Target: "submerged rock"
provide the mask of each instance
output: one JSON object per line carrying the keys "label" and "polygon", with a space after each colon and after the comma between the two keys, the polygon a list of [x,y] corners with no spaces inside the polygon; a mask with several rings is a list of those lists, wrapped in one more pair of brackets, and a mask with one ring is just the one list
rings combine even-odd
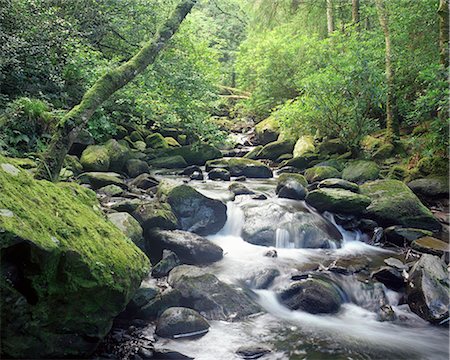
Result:
{"label": "submerged rock", "polygon": [[[0,169],[0,186],[2,193],[0,200],[0,208],[8,210],[10,215],[0,214],[1,266],[0,284],[2,301],[1,314],[2,331],[1,338],[3,356],[19,358],[76,358],[88,356],[111,327],[113,318],[121,312],[148,271],[149,263],[144,254],[111,223],[105,219],[98,206],[94,192],[73,183],[54,184],[46,181],[34,181],[24,170],[13,176]],[[0,162],[8,162],[3,157]]]}
{"label": "submerged rock", "polygon": [[255,289],[267,289],[272,283],[275,278],[280,275],[280,273],[278,269],[274,268],[269,268],[259,271],[255,272],[250,278],[246,280],[246,283],[250,288]]}
{"label": "submerged rock", "polygon": [[210,326],[208,323],[199,313],[192,309],[183,307],[172,307],[165,310],[158,319],[155,331],[158,336],[169,338],[176,338],[197,336],[206,334]]}

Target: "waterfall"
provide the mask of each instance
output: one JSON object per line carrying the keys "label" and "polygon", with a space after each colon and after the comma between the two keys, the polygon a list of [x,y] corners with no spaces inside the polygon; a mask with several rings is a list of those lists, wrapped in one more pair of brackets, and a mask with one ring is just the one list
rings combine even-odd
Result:
{"label": "waterfall", "polygon": [[244,214],[241,208],[233,202],[227,202],[227,220],[222,230],[218,233],[223,236],[231,236],[240,237],[244,223],[245,219]]}

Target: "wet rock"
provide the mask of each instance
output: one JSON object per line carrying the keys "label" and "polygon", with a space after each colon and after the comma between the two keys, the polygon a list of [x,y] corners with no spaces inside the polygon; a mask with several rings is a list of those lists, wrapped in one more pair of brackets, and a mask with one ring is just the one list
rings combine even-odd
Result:
{"label": "wet rock", "polygon": [[274,161],[278,159],[281,155],[286,154],[292,153],[294,146],[294,142],[287,140],[277,141],[271,142],[265,145],[260,151],[257,155],[257,159],[266,159]]}
{"label": "wet rock", "polygon": [[120,213],[113,213],[107,215],[108,219],[117,227],[140,248],[143,248],[143,230],[138,221],[132,217],[129,213],[122,212]]}
{"label": "wet rock", "polygon": [[323,141],[319,146],[319,151],[320,153],[325,155],[336,154],[343,154],[347,152],[348,151],[347,146],[342,143],[340,139],[331,139],[329,140]]}
{"label": "wet rock", "polygon": [[389,266],[394,268],[400,271],[409,269],[408,265],[404,264],[403,262],[398,259],[391,257],[390,258],[384,259],[384,263]]}
{"label": "wet rock", "polygon": [[157,168],[178,169],[184,168],[188,166],[188,164],[185,160],[181,155],[176,155],[172,156],[167,156],[159,157],[155,159],[149,161],[149,164],[153,167]]}
{"label": "wet rock", "polygon": [[123,188],[127,188],[122,178],[119,174],[111,172],[88,172],[81,174],[78,178],[79,181],[84,184],[89,184],[94,189],[98,189],[110,185],[116,185]]}
{"label": "wet rock", "polygon": [[432,323],[438,324],[449,317],[449,295],[449,281],[445,263],[435,256],[427,254],[424,254],[414,265],[409,274],[409,280],[407,288],[407,301],[412,311],[424,319]]}
{"label": "wet rock", "polygon": [[288,160],[282,164],[284,166],[282,167],[287,166],[296,168],[300,170],[304,170],[310,167],[312,162],[313,162],[318,159],[318,155],[313,153],[306,153],[301,156],[291,158],[293,159]]}
{"label": "wet rock", "polygon": [[356,184],[342,179],[336,178],[329,178],[322,181],[318,184],[318,188],[320,189],[327,188],[338,188],[350,191],[355,193],[359,193],[359,186]]}
{"label": "wet rock", "polygon": [[449,181],[448,177],[444,176],[429,176],[429,177],[417,179],[412,181],[407,184],[410,189],[418,196],[422,198],[438,198],[443,197],[448,198],[449,194]]}
{"label": "wet rock", "polygon": [[129,160],[128,160],[125,166],[127,174],[132,178],[136,177],[142,174],[147,173],[151,170],[149,166],[145,161],[137,159],[131,159]]}
{"label": "wet rock", "polygon": [[81,156],[80,161],[85,171],[100,172],[104,172],[109,170],[110,162],[110,155],[108,150],[105,146],[95,145],[89,145],[83,152]]}
{"label": "wet rock", "polygon": [[422,237],[427,236],[431,236],[433,232],[425,230],[412,228],[407,228],[399,226],[390,226],[384,230],[385,238],[387,242],[400,246],[409,245],[413,241]]}
{"label": "wet rock", "polygon": [[253,200],[266,200],[268,197],[265,195],[261,193],[259,194],[257,194],[253,196],[252,197]]}
{"label": "wet rock", "polygon": [[156,334],[161,337],[172,338],[177,338],[204,335],[210,327],[208,323],[199,313],[192,309],[183,307],[173,307],[165,310],[158,319],[156,326]]}
{"label": "wet rock", "polygon": [[168,230],[173,230],[177,228],[178,224],[177,218],[173,213],[171,207],[166,203],[162,203],[158,201],[153,201],[151,202],[147,202],[138,206],[136,210],[132,214],[134,218],[136,218],[143,228],[145,233],[152,229],[157,228]]}
{"label": "wet rock", "polygon": [[185,185],[181,185],[174,188],[168,193],[167,200],[178,220],[180,228],[187,231],[194,232],[200,235],[208,235],[218,232],[225,224],[227,217],[227,208],[221,201],[208,198],[191,187]]}
{"label": "wet rock", "polygon": [[266,355],[267,354],[271,353],[272,350],[268,347],[260,345],[256,345],[252,346],[243,346],[237,349],[236,354],[242,358],[245,359],[257,359],[262,357]]}
{"label": "wet rock", "polygon": [[228,170],[219,168],[213,168],[208,174],[208,178],[211,180],[216,180],[229,181],[231,177],[230,173]]}
{"label": "wet rock", "polygon": [[250,277],[250,279],[246,280],[246,283],[250,288],[255,289],[267,289],[272,283],[275,278],[280,275],[280,273],[278,269],[274,268],[268,268],[257,272]]}
{"label": "wet rock", "polygon": [[339,291],[334,284],[329,281],[314,278],[310,278],[305,280],[294,282],[287,288],[278,293],[278,298],[284,305],[293,310],[300,310],[314,314],[331,313],[336,313],[340,308],[342,301]]}
{"label": "wet rock", "polygon": [[282,166],[277,172],[278,175],[285,174],[294,174],[296,173],[298,174],[302,171],[297,168],[292,166]]}
{"label": "wet rock", "polygon": [[109,203],[105,204],[112,209],[118,212],[127,212],[131,214],[132,213],[137,209],[139,205],[143,204],[143,200],[138,199],[116,198],[111,198]]}
{"label": "wet rock", "polygon": [[364,232],[373,232],[378,226],[378,225],[374,220],[368,219],[362,218],[364,219],[360,219],[359,226],[360,230]]}
{"label": "wet rock", "polygon": [[244,158],[232,158],[230,159],[220,159],[208,161],[206,164],[206,170],[210,171],[215,168],[222,168],[228,170],[233,177],[244,176],[248,178],[269,178],[273,177],[272,171],[269,167],[258,161],[248,159]]}
{"label": "wet rock", "polygon": [[225,320],[240,319],[260,311],[259,307],[245,292],[236,289],[221,281],[215,276],[206,272],[199,268],[188,265],[182,265],[177,267],[170,272],[168,281],[171,286],[180,292],[185,302],[208,319],[215,320]]}
{"label": "wet rock", "polygon": [[341,176],[339,171],[333,167],[329,166],[315,166],[311,168],[310,168],[305,171],[305,176],[309,183],[318,182],[330,178],[338,178]]}
{"label": "wet rock", "polygon": [[151,359],[156,360],[194,360],[194,358],[185,355],[178,352],[164,349],[160,349],[160,350],[154,352],[154,357]]}
{"label": "wet rock", "polygon": [[195,173],[195,172],[202,173],[202,171],[200,167],[196,165],[192,165],[187,167],[181,172],[181,175],[191,176],[191,175]]}
{"label": "wet rock", "polygon": [[277,184],[276,190],[276,194],[281,198],[286,198],[296,200],[302,200],[306,197],[307,193],[305,186],[307,186],[307,181],[302,175],[298,174],[282,174],[279,178]]}
{"label": "wet rock", "polygon": [[276,250],[277,249],[270,249],[264,253],[264,256],[268,257],[275,258],[279,255],[278,254]]}
{"label": "wet rock", "polygon": [[147,244],[153,256],[161,256],[163,250],[166,249],[170,250],[176,253],[181,262],[187,264],[206,264],[221,260],[223,256],[223,250],[212,242],[207,239],[195,234],[189,232],[176,230],[174,231],[158,230],[158,229],[151,232],[147,237]]}
{"label": "wet rock", "polygon": [[237,196],[238,195],[250,195],[255,194],[255,192],[249,189],[244,185],[240,183],[233,182],[228,188],[229,190]]}
{"label": "wet rock", "polygon": [[259,123],[255,127],[255,133],[258,143],[265,145],[278,139],[280,133],[279,130],[279,126],[276,120],[272,117],[269,117]]}
{"label": "wet rock", "polygon": [[306,202],[321,212],[326,211],[337,213],[337,212],[342,213],[359,215],[364,212],[366,208],[370,205],[371,201],[369,197],[362,195],[343,189],[326,188],[324,189],[320,189],[309,192],[306,198]]}
{"label": "wet rock", "polygon": [[112,184],[103,187],[97,190],[98,193],[110,197],[121,195],[124,191],[124,189],[116,185]]}
{"label": "wet rock", "polygon": [[151,275],[155,278],[159,278],[167,276],[171,270],[177,266],[182,264],[177,255],[173,252],[169,250],[163,250],[162,257],[162,258],[152,269]]}
{"label": "wet rock", "polygon": [[149,174],[144,173],[138,176],[129,183],[130,186],[140,188],[138,189],[146,190],[150,189],[154,187],[158,186],[159,182],[158,180]]}
{"label": "wet rock", "polygon": [[372,273],[371,276],[378,281],[382,283],[387,287],[393,290],[397,291],[401,290],[404,286],[404,280],[402,274],[398,269],[388,266],[383,266]]}
{"label": "wet rock", "polygon": [[358,161],[353,161],[348,164],[344,169],[342,173],[342,178],[345,180],[360,184],[370,180],[374,180],[378,179],[380,171],[379,166],[375,162],[371,161],[361,160],[356,160]]}
{"label": "wet rock", "polygon": [[366,209],[366,216],[376,221],[382,226],[401,225],[405,227],[411,227],[433,231],[437,231],[441,229],[441,225],[434,217],[430,210],[425,207],[411,190],[403,183],[397,180],[377,180],[379,181],[367,182],[360,187],[361,193],[371,198],[372,202]]}
{"label": "wet rock", "polygon": [[284,242],[289,242],[293,246],[299,248],[329,248],[335,244],[339,246],[341,239],[340,233],[330,224],[326,222],[318,215],[310,212],[302,203],[289,200],[272,200],[262,204],[257,202],[249,203],[243,206],[245,220],[242,233],[242,236],[244,240],[253,244],[267,246],[276,246],[277,233],[280,241],[282,237]]}
{"label": "wet rock", "polygon": [[340,225],[341,226],[346,230],[355,230],[359,228],[360,222],[357,216],[349,214],[335,214],[334,217],[336,224]]}
{"label": "wet rock", "polygon": [[430,236],[426,236],[413,241],[411,244],[412,248],[420,252],[434,255],[441,256],[445,255],[448,260],[449,254],[449,244],[445,242]]}
{"label": "wet rock", "polygon": [[202,172],[195,172],[190,175],[190,180],[196,180],[200,181],[204,180],[204,176]]}

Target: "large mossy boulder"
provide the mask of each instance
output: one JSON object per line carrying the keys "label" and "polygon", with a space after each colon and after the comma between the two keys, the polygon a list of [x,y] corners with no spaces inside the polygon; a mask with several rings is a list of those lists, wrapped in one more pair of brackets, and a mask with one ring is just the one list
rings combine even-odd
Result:
{"label": "large mossy boulder", "polygon": [[123,169],[126,163],[132,156],[130,149],[113,139],[106,142],[104,146],[107,150],[109,155],[110,160],[109,169],[110,171],[119,172]]}
{"label": "large mossy boulder", "polygon": [[264,145],[277,140],[280,134],[278,121],[276,121],[274,117],[269,117],[259,123],[255,127],[255,131],[256,139],[259,144]]}
{"label": "large mossy boulder", "polygon": [[215,168],[220,168],[228,170],[230,173],[230,175],[235,177],[244,176],[248,178],[269,178],[273,177],[273,172],[269,167],[262,163],[258,161],[249,159],[241,158],[232,158],[228,159],[220,159],[208,161],[206,164],[206,170],[210,171]]}
{"label": "large mossy boulder", "polygon": [[326,140],[319,145],[319,152],[324,155],[340,154],[341,155],[347,152],[348,150],[347,146],[339,139],[329,139],[331,140]]}
{"label": "large mossy boulder", "polygon": [[185,160],[182,156],[178,155],[176,155],[172,156],[160,157],[150,161],[149,164],[153,167],[157,168],[178,169],[184,168],[188,166],[187,162]]}
{"label": "large mossy boulder", "polygon": [[448,197],[449,193],[449,178],[446,176],[429,176],[429,177],[417,179],[412,181],[408,183],[408,187],[418,196],[422,198],[428,199]]}
{"label": "large mossy boulder", "polygon": [[146,146],[153,149],[165,149],[169,147],[167,141],[162,135],[158,133],[153,133],[155,134],[148,135],[145,139]]}
{"label": "large mossy boulder", "polygon": [[371,203],[371,199],[367,196],[358,194],[348,190],[336,188],[324,188],[310,192],[306,198],[306,202],[321,212],[328,211],[335,213],[340,213],[362,215],[365,210]]}
{"label": "large mossy boulder", "polygon": [[81,156],[80,162],[82,165],[84,170],[87,171],[99,172],[108,171],[110,166],[110,154],[108,150],[105,146],[97,145],[89,145],[83,152]]}
{"label": "large mossy boulder", "polygon": [[306,187],[308,184],[304,176],[297,174],[293,174],[285,173],[279,177],[277,182],[276,193],[280,198],[284,198],[296,200],[302,200],[306,197],[307,193]]}
{"label": "large mossy boulder", "polygon": [[143,249],[144,244],[143,243],[143,230],[139,222],[128,213],[126,212],[118,212],[116,213],[112,213],[107,215],[108,219],[118,228],[140,248]]}
{"label": "large mossy boulder", "polygon": [[361,160],[356,160],[358,161],[353,161],[348,164],[344,169],[342,173],[342,178],[345,180],[360,184],[370,180],[374,180],[378,179],[380,172],[380,168],[375,162],[371,161]]}
{"label": "large mossy boulder", "polygon": [[[20,358],[80,358],[88,356],[93,352],[98,343],[110,330],[113,318],[122,311],[149,270],[149,262],[145,255],[117,228],[107,220],[99,209],[94,192],[73,183],[54,184],[46,181],[35,181],[22,169],[13,174],[0,168],[0,198],[1,290],[2,356]],[[6,163],[6,159],[0,157],[0,163]]]}
{"label": "large mossy boulder", "polygon": [[257,159],[266,159],[274,161],[278,159],[282,155],[287,154],[291,154],[293,150],[294,146],[293,142],[289,140],[282,140],[278,141],[271,142],[265,145],[260,151],[257,155]]}
{"label": "large mossy boulder", "polygon": [[191,187],[186,185],[181,185],[171,189],[167,196],[167,200],[178,220],[179,225],[182,230],[193,232],[202,235],[208,235],[218,232],[225,224],[227,217],[227,207],[221,201],[209,198],[199,192]]}
{"label": "large mossy boulder", "polygon": [[396,180],[376,180],[378,181],[368,182],[360,186],[361,194],[371,197],[372,203],[366,210],[366,217],[370,218],[378,222],[382,226],[400,225],[408,227],[437,231],[441,229],[441,225],[428,208],[425,207],[417,197],[403,182]]}
{"label": "large mossy boulder", "polygon": [[309,183],[317,182],[330,178],[339,178],[341,175],[339,171],[335,168],[330,166],[315,166],[311,168],[310,168],[305,171],[305,176]]}
{"label": "large mossy boulder", "polygon": [[194,165],[203,166],[207,161],[221,158],[222,154],[220,150],[213,146],[208,144],[198,142],[193,144],[180,147],[172,148],[164,150],[163,154],[167,156],[174,156],[178,155],[183,157],[187,164],[188,165]]}
{"label": "large mossy boulder", "polygon": [[138,220],[145,232],[147,232],[152,229],[157,228],[169,230],[173,230],[177,228],[178,224],[177,219],[173,213],[171,207],[167,203],[163,202],[155,201],[150,202],[146,202],[137,206],[137,207],[133,212],[133,217]]}
{"label": "large mossy boulder", "polygon": [[317,160],[318,159],[318,155],[314,153],[306,153],[304,154],[293,158],[282,163],[283,166],[287,166],[296,168],[300,170],[304,170],[311,166],[313,162]]}
{"label": "large mossy boulder", "polygon": [[294,157],[298,157],[303,155],[306,153],[312,153],[316,150],[313,137],[308,135],[303,135],[305,136],[300,136],[296,143],[294,147],[293,154]]}

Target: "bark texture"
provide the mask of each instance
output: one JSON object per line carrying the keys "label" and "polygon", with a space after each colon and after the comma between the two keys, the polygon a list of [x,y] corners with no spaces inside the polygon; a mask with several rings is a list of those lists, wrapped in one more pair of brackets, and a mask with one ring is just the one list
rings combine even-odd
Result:
{"label": "bark texture", "polygon": [[327,17],[327,23],[328,35],[332,35],[330,34],[333,33],[335,29],[334,19],[333,8],[333,0],[327,0],[327,7],[326,11]]}
{"label": "bark texture", "polygon": [[115,92],[124,86],[145,70],[147,67],[155,61],[156,57],[164,48],[175,33],[184,19],[198,0],[184,0],[180,2],[171,15],[161,27],[153,39],[149,41],[128,61],[116,68],[111,70],[101,77],[95,83],[84,95],[80,103],[71,109],[63,118],[58,126],[43,160],[40,165],[36,174],[37,178],[53,181],[57,180],[65,157],[73,142],[99,106]]}
{"label": "bark texture", "polygon": [[439,23],[439,42],[440,58],[440,62],[446,69],[449,65],[449,0],[440,0],[439,5],[438,11]]}
{"label": "bark texture", "polygon": [[360,17],[360,1],[358,0],[352,0],[352,19],[353,23],[357,26],[357,29],[359,29]]}

